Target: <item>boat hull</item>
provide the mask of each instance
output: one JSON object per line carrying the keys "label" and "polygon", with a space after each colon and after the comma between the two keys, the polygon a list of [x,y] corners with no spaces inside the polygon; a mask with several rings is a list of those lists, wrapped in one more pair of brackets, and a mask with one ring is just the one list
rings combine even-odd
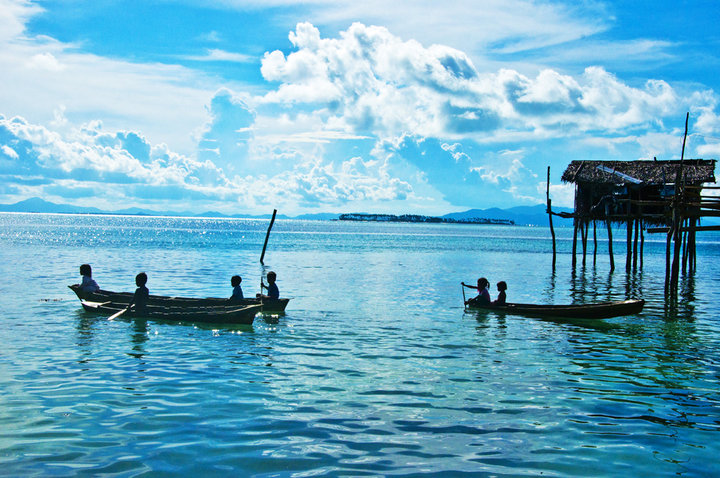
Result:
{"label": "boat hull", "polygon": [[545,305],[510,303],[503,305],[487,304],[489,305],[467,304],[466,308],[477,310],[485,310],[527,316],[584,319],[602,319],[636,314],[641,312],[644,306],[645,300],[626,300],[621,301],[587,304],[555,305]]}
{"label": "boat hull", "polygon": [[[238,307],[253,305],[261,305],[261,312],[284,312],[290,299],[285,298],[277,299],[266,299],[248,298],[230,302],[225,298],[199,298],[177,297],[154,295],[149,295],[148,305],[154,305],[175,307],[198,306],[221,306],[230,305]],[[79,285],[75,284],[68,287],[76,294],[79,299],[98,303],[109,302],[128,305],[134,293],[126,292],[117,292],[102,290],[90,293],[80,290]]]}
{"label": "boat hull", "polygon": [[[256,315],[260,312],[261,306],[258,304],[245,306],[211,306],[169,307],[154,305],[149,305],[143,313],[138,313],[132,309],[124,313],[122,316],[173,321],[221,324],[252,324]],[[126,308],[126,304],[107,302],[97,302],[81,300],[82,307],[88,312],[112,315]]]}

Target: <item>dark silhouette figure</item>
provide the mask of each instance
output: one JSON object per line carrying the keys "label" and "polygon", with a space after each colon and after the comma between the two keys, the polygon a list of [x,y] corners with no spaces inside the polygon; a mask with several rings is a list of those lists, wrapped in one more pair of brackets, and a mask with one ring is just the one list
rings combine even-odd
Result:
{"label": "dark silhouette figure", "polygon": [[100,288],[96,282],[92,278],[92,270],[90,264],[82,264],[80,267],[80,273],[82,277],[82,281],[80,285],[80,289],[84,292],[89,293],[97,292]]}
{"label": "dark silhouette figure", "polygon": [[147,281],[147,277],[146,273],[142,272],[137,275],[135,280],[136,282],[137,288],[126,310],[130,310],[134,305],[134,311],[141,314],[146,312],[147,305],[149,298],[149,291],[146,285]]}
{"label": "dark silhouette figure", "polygon": [[272,271],[267,273],[267,278],[268,284],[266,287],[261,278],[261,290],[266,288],[268,292],[266,296],[261,293],[256,295],[258,298],[267,299],[278,299],[280,294],[278,287],[276,283],[276,273]]}
{"label": "dark silhouette figure", "polygon": [[491,299],[490,294],[488,290],[489,285],[489,281],[484,277],[480,277],[477,282],[477,286],[468,285],[461,281],[462,286],[465,287],[478,290],[478,294],[477,296],[466,301],[466,305],[467,304],[487,305],[491,303]]}
{"label": "dark silhouette figure", "polygon": [[497,283],[497,288],[499,292],[498,296],[496,300],[492,302],[495,305],[505,305],[506,303],[506,295],[507,285],[505,281],[501,281]]}
{"label": "dark silhouette figure", "polygon": [[244,299],[243,292],[241,286],[242,279],[239,275],[235,275],[231,277],[231,285],[233,288],[232,294],[228,301],[231,302],[238,302]]}

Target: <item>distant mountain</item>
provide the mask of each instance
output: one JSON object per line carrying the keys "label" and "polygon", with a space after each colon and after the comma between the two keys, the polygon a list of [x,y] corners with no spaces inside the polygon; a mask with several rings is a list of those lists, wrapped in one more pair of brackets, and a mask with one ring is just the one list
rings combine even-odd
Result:
{"label": "distant mountain", "polygon": [[229,217],[228,215],[218,212],[212,211],[208,211],[197,215],[199,217],[218,218],[222,218]]}
{"label": "distant mountain", "polygon": [[[192,217],[243,218],[266,219],[272,218],[272,214],[254,215],[247,215],[239,214],[229,215],[213,211],[209,211],[198,214],[186,211],[182,212],[174,211],[158,211],[140,208],[129,208],[111,211],[103,210],[93,207],[83,207],[66,204],[57,204],[46,201],[40,198],[32,198],[13,204],[0,204],[0,212],[50,213],[73,214],[93,214],[116,215],[155,216]],[[297,218],[304,218],[313,216],[324,217],[324,214],[306,215]],[[289,219],[289,216],[278,214],[276,219]],[[327,217],[332,218],[337,218],[339,214],[328,214]]]}
{"label": "distant mountain", "polygon": [[[548,225],[548,216],[546,212],[546,207],[543,203],[535,206],[519,206],[506,209],[493,208],[485,209],[472,209],[467,211],[448,214],[442,217],[460,220],[466,220],[474,218],[478,218],[493,219],[497,220],[502,219],[514,221],[516,225]],[[572,224],[572,219],[565,219],[554,216],[553,221],[554,225],[565,226]],[[572,209],[555,207],[552,211],[556,212],[572,212]]]}
{"label": "distant mountain", "polygon": [[0,205],[0,211],[5,212],[30,212],[53,213],[95,214],[104,214],[100,209],[92,207],[83,207],[61,204],[56,204],[45,201],[39,198],[31,198],[14,204],[4,205]]}
{"label": "distant mountain", "polygon": [[[229,215],[215,211],[209,211],[198,214],[187,212],[165,211],[157,211],[139,208],[130,208],[112,211],[104,211],[94,207],[82,207],[65,204],[55,204],[39,198],[31,198],[14,204],[0,205],[0,212],[66,213],[71,214],[107,214],[153,216],[213,217],[220,218],[240,218],[269,219],[272,214],[254,215],[237,214]],[[480,219],[494,221],[512,221],[518,225],[548,225],[548,220],[544,204],[534,206],[522,206],[505,209],[494,208],[486,209],[472,209],[467,211],[448,214],[440,217],[452,220],[471,223],[473,219]],[[277,219],[328,220],[338,220],[340,213],[315,213],[291,217],[284,215],[277,215]],[[554,224],[561,226],[573,224],[571,220],[554,217]],[[569,208],[553,208],[557,212],[573,212]]]}

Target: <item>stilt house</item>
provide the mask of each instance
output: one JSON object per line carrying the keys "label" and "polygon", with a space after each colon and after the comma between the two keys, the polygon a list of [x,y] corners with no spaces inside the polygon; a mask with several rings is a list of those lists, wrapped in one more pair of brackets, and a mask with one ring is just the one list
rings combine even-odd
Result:
{"label": "stilt house", "polygon": [[[611,224],[623,223],[627,226],[628,248],[626,268],[637,267],[637,248],[638,236],[643,240],[643,231],[668,233],[668,249],[671,240],[675,240],[677,249],[684,244],[683,265],[688,260],[694,268],[695,232],[706,228],[698,227],[698,219],[704,216],[720,216],[720,198],[716,196],[704,197],[702,193],[707,183],[714,183],[715,159],[693,159],[666,161],[651,160],[635,161],[572,161],[562,176],[562,181],[575,184],[575,209],[573,215],[576,233],[573,249],[573,266],[575,261],[577,231],[581,233],[584,262],[587,243],[588,227],[590,223],[602,222],[607,225],[610,242],[611,265],[613,269]],[[642,262],[642,249],[640,255]]]}

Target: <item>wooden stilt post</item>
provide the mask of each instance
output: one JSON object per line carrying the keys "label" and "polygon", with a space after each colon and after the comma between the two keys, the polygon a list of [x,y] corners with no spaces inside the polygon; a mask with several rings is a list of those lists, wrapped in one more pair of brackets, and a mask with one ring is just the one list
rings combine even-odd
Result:
{"label": "wooden stilt post", "polygon": [[688,259],[689,233],[690,218],[683,220],[684,229],[683,233],[682,246],[682,272],[684,276],[687,273]]}
{"label": "wooden stilt post", "polygon": [[640,260],[640,267],[641,271],[643,269],[644,259],[644,225],[640,219],[641,224],[640,225]]}
{"label": "wooden stilt post", "polygon": [[574,222],[574,230],[572,250],[572,265],[573,269],[576,267],[577,263],[576,253],[577,249],[577,242],[578,224],[579,218],[575,217]]}
{"label": "wooden stilt post", "polygon": [[673,293],[676,294],[679,281],[680,260],[680,256],[682,241],[682,235],[681,228],[682,222],[680,218],[676,217],[675,221],[673,242],[674,240],[674,246],[672,266],[671,288],[673,289]]}
{"label": "wooden stilt post", "polygon": [[671,243],[674,232],[672,222],[667,233],[666,245],[665,270],[665,294],[666,296],[670,295],[670,288],[671,258],[670,260]]}
{"label": "wooden stilt post", "polygon": [[696,269],[696,234],[697,218],[692,217],[690,224],[689,249],[690,263],[689,270],[694,273]]}
{"label": "wooden stilt post", "polygon": [[626,270],[628,273],[631,269],[632,253],[632,248],[633,222],[632,218],[627,218],[627,236],[626,245],[627,249],[626,260]]}
{"label": "wooden stilt post", "polygon": [[593,224],[593,266],[596,266],[597,252],[597,223],[594,219]]}
{"label": "wooden stilt post", "polygon": [[[672,213],[672,219],[666,245],[666,295],[670,294],[676,297],[679,271],[678,259],[681,236],[680,227],[681,223],[679,215],[680,204],[683,200],[683,194],[681,180],[683,175],[682,172],[684,160],[684,152],[686,144],[689,116],[689,111],[686,115],[685,130],[682,147],[680,165],[676,174],[674,195],[671,203]],[[671,246],[671,241],[675,241],[673,254],[672,267],[670,258]]]}
{"label": "wooden stilt post", "polygon": [[681,165],[676,175],[675,184],[675,193],[673,202],[672,217],[672,225],[673,238],[674,243],[670,285],[672,295],[676,294],[679,280],[680,254],[682,239],[682,235],[681,226],[683,221],[680,215],[681,202],[683,201],[684,192],[682,186],[682,160]]}
{"label": "wooden stilt post", "polygon": [[640,231],[639,224],[640,226],[640,219],[639,217],[635,219],[635,226],[633,246],[633,270],[637,270],[638,252],[639,233]]}
{"label": "wooden stilt post", "polygon": [[549,219],[549,224],[552,240],[552,248],[553,252],[552,261],[552,270],[555,271],[556,265],[556,240],[552,217],[551,200],[549,194],[550,170],[550,166],[548,166],[547,171],[546,195],[547,199],[547,211]]}
{"label": "wooden stilt post", "polygon": [[587,244],[589,226],[589,222],[585,219],[581,225],[581,233],[583,253],[582,264],[584,268],[586,266]]}
{"label": "wooden stilt post", "polygon": [[606,218],[607,229],[608,241],[608,245],[610,265],[610,272],[613,272],[615,268],[613,249],[613,240],[611,224],[610,220]]}

